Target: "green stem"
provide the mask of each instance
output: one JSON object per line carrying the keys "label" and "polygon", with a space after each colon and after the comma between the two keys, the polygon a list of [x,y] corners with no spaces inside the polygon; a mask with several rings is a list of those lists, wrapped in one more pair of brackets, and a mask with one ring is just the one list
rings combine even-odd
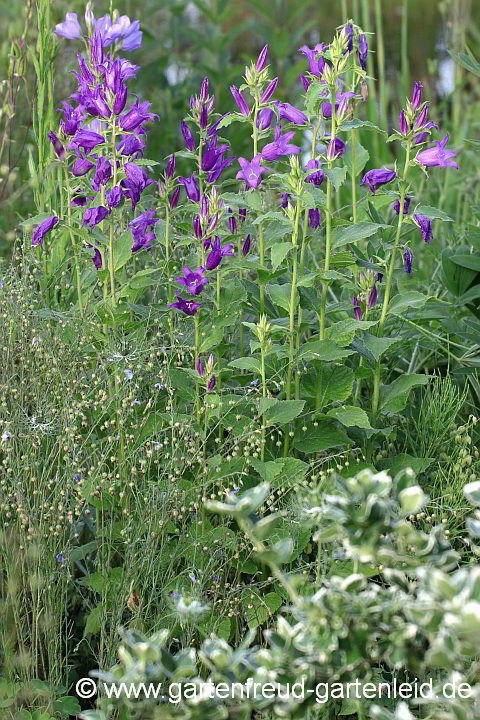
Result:
{"label": "green stem", "polygon": [[377,58],[379,74],[379,94],[381,126],[385,127],[386,123],[387,107],[387,103],[385,77],[385,55],[383,29],[382,4],[381,0],[375,0],[375,13],[376,23],[377,45]]}
{"label": "green stem", "polygon": [[410,89],[408,53],[408,0],[403,0],[402,11],[401,36],[401,70],[403,90],[404,96],[408,96]]}
{"label": "green stem", "polygon": [[[199,359],[200,334],[199,327],[199,317],[197,312],[194,317],[195,327],[195,370]],[[198,425],[200,422],[200,389],[198,380],[196,382],[196,420]]]}
{"label": "green stem", "polygon": [[[165,244],[165,258],[168,282],[167,287],[167,292],[168,306],[173,302],[173,289],[170,282],[170,240],[169,236],[170,216],[170,209],[168,200],[168,196],[165,205],[165,236],[164,240]],[[170,340],[170,344],[172,351],[174,346],[173,317],[173,313],[168,313],[168,324]]]}
{"label": "green stem", "polygon": [[[239,336],[240,352],[240,356],[243,357],[245,348],[244,347],[244,335],[243,316],[244,318],[243,312],[243,308],[240,311],[240,321]],[[242,240],[238,240],[238,257],[241,258],[242,256],[243,244]],[[244,271],[240,270],[240,281],[244,280],[243,279],[243,272]]]}
{"label": "green stem", "polygon": [[72,210],[71,208],[72,192],[67,169],[65,167],[65,178],[67,189],[68,206],[67,209],[67,219],[70,237],[74,254],[75,262],[75,269],[77,292],[78,302],[81,316],[83,319],[84,313],[82,299],[81,286],[80,263],[77,244],[73,234],[72,223]]}
{"label": "green stem", "polygon": [[[395,243],[393,247],[387,272],[387,276],[382,308],[378,328],[378,337],[382,337],[384,329],[392,287],[393,275],[395,264],[397,250],[399,246],[402,226],[404,217],[403,211],[406,188],[405,182],[408,171],[410,156],[410,139],[407,146],[400,198],[400,206]],[[377,418],[379,400],[381,376],[381,365],[379,360],[376,364],[374,374],[374,383],[372,403],[372,419],[374,426]]]}
{"label": "green stem", "polygon": [[[326,216],[325,258],[324,265],[325,273],[329,270],[330,263],[331,249],[332,221],[332,183],[329,177],[327,183]],[[322,291],[320,307],[320,324],[319,331],[320,339],[323,340],[325,336],[325,323],[326,303],[328,292],[328,280],[324,279],[322,285]],[[336,88],[333,84],[331,92],[332,97],[331,100],[332,111],[331,122],[331,143],[334,143],[336,136],[336,112],[335,108],[336,98]],[[333,160],[328,160],[328,169],[331,170]]]}
{"label": "green stem", "polygon": [[[109,237],[108,249],[109,259],[110,289],[111,291],[112,305],[116,307],[115,276],[115,272],[113,250],[113,241],[114,235],[113,218],[110,218]],[[116,178],[117,174],[116,161],[116,117],[114,114],[112,128],[112,160],[113,176],[112,180],[114,188],[116,185]]]}
{"label": "green stem", "polygon": [[[287,372],[286,400],[291,400],[292,379],[292,375],[294,359],[295,337],[295,317],[297,284],[297,246],[299,230],[301,204],[297,193],[297,201],[295,213],[295,220],[292,235],[292,243],[293,247],[292,258],[292,282],[289,313],[289,358]],[[284,457],[288,457],[289,437],[286,431],[284,445]]]}
{"label": "green stem", "polygon": [[351,154],[352,174],[351,182],[352,196],[352,206],[353,224],[357,224],[357,216],[356,183],[356,146],[357,142],[356,137],[356,129],[352,129],[351,134],[352,150]]}
{"label": "green stem", "polygon": [[[262,391],[262,397],[265,399],[267,396],[266,380],[265,369],[265,338],[263,338],[261,345],[261,369]],[[262,416],[261,423],[262,421],[261,432],[261,457],[262,463],[264,460],[265,438],[265,421]]]}
{"label": "green stem", "polygon": [[[258,154],[258,136],[257,121],[260,104],[260,99],[259,90],[255,89],[255,103],[252,132],[253,142],[253,158]],[[259,258],[262,269],[264,268],[264,258],[265,254],[264,247],[264,235],[263,224],[259,223]],[[260,279],[260,285],[259,289],[260,295],[260,315],[264,315],[264,295],[265,289],[263,279]]]}

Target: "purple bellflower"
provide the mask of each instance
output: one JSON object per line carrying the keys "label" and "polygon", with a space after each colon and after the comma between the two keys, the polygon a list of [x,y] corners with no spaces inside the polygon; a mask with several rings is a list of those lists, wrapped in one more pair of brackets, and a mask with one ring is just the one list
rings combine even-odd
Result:
{"label": "purple bellflower", "polygon": [[122,155],[127,156],[131,156],[138,152],[142,152],[145,147],[145,143],[137,135],[130,135],[124,136],[120,143],[117,145],[117,149]]}
{"label": "purple bellflower", "polygon": [[91,229],[104,220],[105,218],[111,212],[102,205],[87,209],[84,214],[83,226],[88,226],[89,229]]}
{"label": "purple bellflower", "polygon": [[244,116],[248,117],[249,111],[248,105],[244,97],[239,91],[235,85],[232,85],[230,88],[232,95],[239,110]]}
{"label": "purple bellflower", "polygon": [[306,76],[302,73],[300,73],[299,78],[301,82],[305,92],[307,92],[310,85],[310,82]]}
{"label": "purple bellflower", "polygon": [[236,216],[232,214],[232,210],[233,209],[229,208],[229,214],[227,224],[228,224],[228,228],[231,234],[236,234],[237,230],[237,221]]}
{"label": "purple bellflower", "polygon": [[264,46],[259,55],[256,62],[256,70],[258,73],[262,71],[266,66],[268,61],[268,44]]}
{"label": "purple bellflower", "polygon": [[443,168],[448,167],[459,169],[459,165],[452,159],[456,157],[456,153],[457,152],[445,149],[448,142],[448,135],[445,135],[444,139],[436,142],[434,147],[423,150],[418,153],[416,157],[416,160],[426,167],[439,167]]}
{"label": "purple bellflower", "polygon": [[272,122],[274,112],[269,108],[264,108],[258,113],[256,125],[259,130],[265,130],[269,128]]}
{"label": "purple bellflower", "polygon": [[64,147],[57,135],[53,132],[48,132],[48,136],[53,146],[56,155],[59,159],[63,160],[65,154]]}
{"label": "purple bellflower", "polygon": [[206,265],[206,269],[210,271],[215,269],[220,263],[223,257],[228,256],[234,256],[235,254],[233,246],[229,244],[221,247],[220,242],[220,238],[216,235],[214,242],[211,243],[211,251],[207,257]]}
{"label": "purple bellflower", "polygon": [[194,202],[199,202],[200,198],[200,190],[196,179],[193,175],[187,178],[183,177],[179,177],[179,180],[183,185],[188,198]]}
{"label": "purple bellflower", "polygon": [[265,168],[261,166],[262,155],[258,154],[250,162],[239,156],[238,161],[241,167],[241,171],[237,172],[236,177],[238,179],[243,179],[248,187],[257,189],[262,180],[261,175],[265,172]]}
{"label": "purple bellflower", "polygon": [[55,31],[57,36],[64,37],[69,40],[81,38],[82,34],[80,25],[77,18],[77,14],[72,12],[66,13],[64,22],[56,25]]}
{"label": "purple bellflower", "polygon": [[376,304],[377,298],[377,289],[375,284],[374,284],[369,294],[368,299],[367,306],[368,304],[368,309],[372,309]]}
{"label": "purple bellflower", "polygon": [[242,248],[242,255],[247,256],[250,250],[251,244],[251,238],[250,234],[248,234],[245,239]]}
{"label": "purple bellflower", "polygon": [[[337,111],[342,103],[349,100],[355,96],[355,92],[346,92],[344,93],[338,93],[336,96],[335,107]],[[332,112],[332,106],[330,102],[324,102],[322,108],[322,113],[325,119],[331,118]]]}
{"label": "purple bellflower", "polygon": [[197,372],[200,377],[204,377],[205,371],[205,367],[203,361],[202,362],[199,356],[196,361],[196,368]]}
{"label": "purple bellflower", "polygon": [[92,257],[92,261],[96,269],[98,270],[102,268],[102,257],[100,251],[97,249],[95,249],[94,256]]}
{"label": "purple bellflower", "polygon": [[201,293],[205,285],[209,282],[205,275],[205,269],[202,267],[192,271],[185,264],[183,272],[185,276],[176,278],[176,282],[184,285],[190,294],[196,296]]}
{"label": "purple bellflower", "polygon": [[413,219],[420,229],[425,243],[429,243],[433,240],[432,227],[432,221],[424,215],[414,214]]}
{"label": "purple bellflower", "polygon": [[407,274],[411,274],[412,272],[412,268],[413,254],[410,248],[411,247],[406,246],[404,250],[403,258],[404,262],[404,270]]}
{"label": "purple bellflower", "polygon": [[124,190],[123,191],[124,196],[130,198],[132,202],[132,210],[135,210],[136,205],[141,195],[145,188],[154,183],[153,180],[148,179],[148,175],[144,168],[129,162],[124,164],[124,168],[126,175],[126,179],[122,180],[120,184]]}
{"label": "purple bellflower", "polygon": [[190,316],[194,316],[199,308],[201,307],[201,304],[197,303],[192,300],[186,300],[180,296],[180,291],[177,291],[177,301],[167,306],[179,310]]}
{"label": "purple bellflower", "polygon": [[428,103],[425,103],[415,122],[415,128],[420,128],[424,126],[428,120],[428,114],[429,108]]}
{"label": "purple bellflower", "polygon": [[308,170],[316,170],[306,177],[305,182],[314,184],[316,187],[320,187],[324,180],[325,176],[323,170],[319,169],[320,167],[320,161],[313,159],[308,161],[306,168]]}
{"label": "purple bellflower", "polygon": [[73,109],[67,101],[62,101],[63,110],[59,108],[58,111],[63,113],[63,117],[60,122],[60,125],[65,135],[75,135],[80,125],[86,117],[86,114],[82,106],[78,106],[77,108]]}
{"label": "purple bellflower", "polygon": [[409,130],[409,129],[407,121],[405,115],[405,111],[402,109],[400,113],[399,124],[400,133],[407,137]]}
{"label": "purple bellflower", "polygon": [[308,225],[313,229],[315,229],[319,227],[320,223],[320,210],[318,209],[309,209],[308,212]]}
{"label": "purple bellflower", "polygon": [[99,191],[101,187],[108,182],[112,175],[112,166],[109,160],[103,157],[99,157],[96,164],[96,171],[95,175],[92,180],[92,187],[94,191]]}
{"label": "purple bellflower", "polygon": [[[409,207],[411,202],[411,198],[409,197],[405,197],[404,199],[403,212],[404,215],[408,215]],[[392,207],[398,216],[400,212],[400,200],[398,199],[393,203]]]}
{"label": "purple bellflower", "polygon": [[40,244],[43,248],[44,243],[44,239],[45,235],[51,231],[54,226],[58,223],[58,216],[50,216],[44,220],[39,224],[35,230],[32,235],[32,247]]}
{"label": "purple bellflower", "polygon": [[325,60],[323,56],[318,54],[327,50],[328,45],[321,43],[315,45],[314,50],[305,45],[298,50],[307,58],[310,73],[317,77],[322,77],[325,65]]}
{"label": "purple bellflower", "polygon": [[87,158],[78,153],[77,159],[75,161],[72,167],[72,174],[76,177],[80,177],[84,175],[90,171],[94,166],[92,162]]}
{"label": "purple bellflower", "polygon": [[438,124],[432,121],[428,121],[423,127],[423,131],[419,132],[415,137],[415,144],[417,145],[425,141],[429,137],[429,133],[425,131],[434,128],[438,130]]}
{"label": "purple bellflower", "polygon": [[327,152],[326,156],[328,160],[334,160],[341,156],[345,153],[345,144],[340,138],[335,138],[334,140],[330,140],[327,148]]}
{"label": "purple bellflower", "polygon": [[352,52],[353,48],[353,27],[350,23],[344,26],[344,30],[347,40],[347,48],[346,53],[348,52]]}
{"label": "purple bellflower", "polygon": [[159,218],[154,217],[155,210],[150,209],[137,216],[134,220],[130,222],[129,227],[131,229],[134,242],[132,248],[132,252],[136,252],[143,247],[147,249],[151,249],[150,241],[153,241],[157,238],[154,232],[148,232],[149,228],[153,228],[156,223],[158,222]]}
{"label": "purple bellflower", "polygon": [[278,77],[275,77],[269,84],[265,90],[262,94],[260,98],[260,103],[264,103],[268,102],[274,93],[276,89],[278,82]]}
{"label": "purple bellflower", "polygon": [[124,115],[119,118],[118,123],[121,128],[126,131],[132,131],[150,121],[158,118],[158,115],[148,111],[151,106],[151,103],[146,101],[139,103],[138,98],[136,102],[129,106],[130,110]]}
{"label": "purple bellflower", "polygon": [[308,120],[307,116],[301,111],[288,103],[282,103],[278,101],[274,101],[279,110],[279,115],[280,119],[284,119],[294,124],[301,125],[307,124]]}
{"label": "purple bellflower", "polygon": [[174,210],[177,206],[181,190],[181,189],[180,185],[174,189],[169,199],[170,208]]}
{"label": "purple bellflower", "polygon": [[360,35],[359,40],[359,51],[358,55],[361,68],[365,71],[367,70],[368,44],[367,40],[365,35]]}
{"label": "purple bellflower", "polygon": [[261,155],[264,160],[271,162],[285,155],[298,154],[300,153],[300,147],[290,143],[295,134],[295,131],[290,131],[281,136],[281,130],[279,126],[277,126],[275,132],[275,141],[267,144],[262,150]]}
{"label": "purple bellflower", "polygon": [[185,144],[188,150],[193,151],[196,149],[196,143],[194,138],[186,122],[181,121],[180,125]]}
{"label": "purple bellflower", "polygon": [[360,184],[363,185],[367,185],[373,194],[375,194],[378,187],[390,182],[396,178],[396,172],[385,169],[374,169],[367,172],[364,176]]}
{"label": "purple bellflower", "polygon": [[356,320],[360,321],[362,317],[362,314],[360,302],[357,296],[353,295],[355,296],[352,296],[352,300],[353,312],[356,319]]}
{"label": "purple bellflower", "polygon": [[68,150],[76,150],[82,147],[86,154],[90,153],[95,147],[104,143],[106,143],[104,137],[98,133],[85,129],[78,129],[68,146]]}
{"label": "purple bellflower", "polygon": [[207,385],[207,390],[208,392],[212,392],[214,389],[216,385],[216,376],[214,375],[212,375]]}
{"label": "purple bellflower", "polygon": [[421,92],[423,88],[423,82],[415,82],[412,92],[412,97],[411,104],[413,110],[417,110],[420,105],[421,101]]}
{"label": "purple bellflower", "polygon": [[283,193],[281,197],[281,206],[284,210],[285,209],[288,207],[290,197],[288,193]]}
{"label": "purple bellflower", "polygon": [[113,186],[106,196],[107,203],[110,209],[117,208],[120,204],[122,196],[122,190],[120,186]]}
{"label": "purple bellflower", "polygon": [[167,167],[165,171],[165,177],[169,179],[170,179],[174,176],[176,168],[176,156],[174,152],[169,158],[168,161]]}

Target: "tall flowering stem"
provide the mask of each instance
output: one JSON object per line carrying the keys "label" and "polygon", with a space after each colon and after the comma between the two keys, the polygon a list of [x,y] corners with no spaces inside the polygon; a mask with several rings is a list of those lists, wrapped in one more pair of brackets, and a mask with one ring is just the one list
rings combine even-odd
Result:
{"label": "tall flowering stem", "polygon": [[[332,223],[332,182],[329,176],[327,182],[326,215],[325,257],[324,264],[325,273],[330,269]],[[328,291],[328,279],[323,281],[320,309],[319,330],[320,339],[325,339],[325,317],[326,303]],[[332,108],[331,121],[331,140],[332,146],[335,142],[336,136],[336,111],[335,107],[336,99],[336,88],[335,79],[331,87],[331,104]],[[332,170],[332,160],[328,158],[328,170]]]}
{"label": "tall flowering stem", "polygon": [[[258,153],[258,132],[257,123],[260,104],[260,92],[257,86],[255,90],[255,105],[253,121],[253,157],[255,158]],[[259,223],[259,243],[258,247],[259,251],[259,259],[262,270],[264,267],[265,254],[264,241],[264,233],[263,224]],[[264,314],[264,303],[265,287],[262,279],[261,281],[259,290],[260,294],[260,315]]]}
{"label": "tall flowering stem", "polygon": [[[297,256],[301,209],[302,209],[301,196],[303,192],[303,181],[297,181],[297,199],[293,217],[293,222],[292,243],[293,247],[292,256],[292,279],[291,294],[289,308],[289,356],[287,372],[286,400],[291,400],[292,382],[292,376],[294,360],[294,353],[296,337],[295,328],[295,318],[297,287]],[[289,441],[289,434],[286,432],[284,444],[284,457],[288,457]]]}
{"label": "tall flowering stem", "polygon": [[[393,275],[398,247],[399,247],[402,227],[404,219],[404,212],[400,211],[398,215],[398,221],[395,242],[392,251],[388,267],[382,308],[378,328],[378,336],[382,338],[384,329],[392,287]],[[372,420],[375,425],[378,412],[379,399],[380,395],[381,369],[381,365],[379,361],[375,364],[374,378],[374,382],[372,402]],[[406,145],[406,154],[401,186],[399,206],[401,211],[403,209],[406,192],[406,179],[410,162],[411,140],[409,139]]]}
{"label": "tall flowering stem", "polygon": [[[110,219],[108,251],[109,261],[110,286],[112,303],[114,307],[116,304],[115,277],[115,273],[113,249],[114,229],[114,225],[113,218]],[[117,171],[116,146],[116,116],[113,114],[112,129],[112,156],[113,187],[116,187]]]}
{"label": "tall flowering stem", "polygon": [[[197,312],[194,317],[195,329],[195,367],[197,368],[199,364],[200,360],[200,339],[199,316]],[[198,380],[196,383],[195,399],[196,413],[196,419],[198,425],[201,417],[200,400],[200,386]]]}
{"label": "tall flowering stem", "polygon": [[80,263],[77,243],[74,237],[72,226],[72,190],[67,169],[65,166],[65,179],[67,191],[67,222],[75,260],[75,268],[76,282],[78,301],[81,316],[83,319],[84,313],[82,298],[81,285]]}

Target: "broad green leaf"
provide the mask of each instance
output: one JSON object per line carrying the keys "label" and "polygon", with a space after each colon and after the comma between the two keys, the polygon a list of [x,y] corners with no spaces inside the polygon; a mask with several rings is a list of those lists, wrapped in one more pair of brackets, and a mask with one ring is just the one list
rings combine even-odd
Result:
{"label": "broad green leaf", "polygon": [[228,642],[232,631],[231,620],[230,618],[226,618],[220,622],[215,628],[215,635],[220,638],[227,642]]}
{"label": "broad green leaf", "polygon": [[[476,276],[476,271],[462,266],[453,261],[459,249],[445,248],[442,253],[442,267],[444,275],[445,284],[450,292],[457,297],[462,296],[469,287]],[[461,249],[466,249],[464,245]]]}
{"label": "broad green leaf", "polygon": [[357,320],[354,318],[348,318],[348,319],[337,322],[327,328],[326,333],[327,339],[331,339],[336,345],[343,347],[348,346],[352,341],[355,335],[358,330],[364,330],[376,325],[378,321],[369,321]]}
{"label": "broad green leaf", "polygon": [[257,358],[251,357],[242,357],[230,362],[229,365],[231,367],[237,368],[245,370],[249,370],[259,374],[261,373],[261,369],[260,362]]}
{"label": "broad green leaf", "polygon": [[312,423],[304,433],[297,433],[293,442],[293,447],[298,450],[307,454],[324,451],[330,448],[351,445],[352,441],[348,437],[333,421],[322,418],[318,422],[317,428]]}
{"label": "broad green leaf", "polygon": [[250,629],[254,629],[263,624],[280,608],[283,603],[281,596],[273,592],[271,592],[264,595],[256,594],[250,599],[249,604],[253,606],[247,610],[247,622]]}
{"label": "broad green leaf", "polygon": [[70,696],[66,696],[54,700],[53,707],[54,712],[64,716],[75,716],[81,712],[81,708],[77,698]]}
{"label": "broad green leaf", "polygon": [[141,158],[143,159],[136,159],[134,160],[134,164],[140,166],[156,166],[162,164],[159,162],[151,159],[145,158]]}
{"label": "broad green leaf", "polygon": [[389,303],[388,312],[395,315],[401,315],[409,309],[414,308],[422,308],[428,300],[428,296],[422,294],[422,293],[413,290],[403,294],[396,294]]}
{"label": "broad green leaf", "polygon": [[337,420],[346,427],[358,427],[366,429],[371,429],[371,427],[367,414],[363,409],[353,406],[345,406],[341,407],[337,407],[333,408],[327,412],[327,415]]}
{"label": "broad green leaf", "polygon": [[156,268],[151,268],[139,271],[132,277],[128,284],[130,288],[136,289],[140,289],[148,287],[156,283],[159,279],[160,275],[159,276],[160,270]]}
{"label": "broad green leaf", "polygon": [[291,283],[287,283],[283,285],[273,284],[269,284],[267,287],[267,291],[274,305],[278,306],[289,312],[290,307],[291,289]]}
{"label": "broad green leaf", "polygon": [[321,189],[309,184],[309,190],[305,190],[303,195],[303,199],[304,207],[308,209],[312,209],[320,207],[324,207],[326,204],[326,195]]}
{"label": "broad green leaf", "polygon": [[385,458],[376,462],[379,469],[383,470],[387,470],[392,477],[403,470],[410,468],[417,474],[424,472],[436,460],[433,458],[418,458],[405,453],[401,453],[392,458]]}
{"label": "broad green leaf", "polygon": [[282,425],[290,422],[302,412],[305,404],[305,400],[283,400],[278,402],[275,406],[267,410],[264,414],[264,421],[267,426],[269,425],[276,424]]}
{"label": "broad green leaf", "polygon": [[317,340],[305,343],[301,346],[297,355],[297,360],[318,360],[326,362],[336,361],[353,354],[353,351],[343,349],[330,340]]}
{"label": "broad green leaf", "polygon": [[84,637],[90,635],[94,635],[100,632],[102,625],[102,621],[104,617],[105,613],[105,609],[103,605],[98,605],[88,614],[84,631]]}
{"label": "broad green leaf", "polygon": [[336,167],[334,168],[325,170],[325,175],[330,181],[333,185],[336,191],[341,187],[346,178],[347,172],[347,167]]}
{"label": "broad green leaf", "polygon": [[114,261],[115,271],[117,271],[123,267],[129,260],[132,254],[132,237],[131,230],[123,233],[115,240],[114,255]]}
{"label": "broad green leaf", "polygon": [[340,129],[345,131],[354,129],[362,127],[368,129],[375,130],[381,133],[386,134],[386,132],[371,122],[369,121],[365,121],[354,118],[355,119],[343,121]]}
{"label": "broad green leaf", "polygon": [[268,219],[272,219],[276,222],[279,222],[285,225],[291,226],[290,222],[284,213],[277,212],[273,211],[269,211],[259,216],[253,221],[252,225],[257,225],[264,221]]}
{"label": "broad green leaf", "polygon": [[480,255],[476,254],[458,254],[451,257],[452,262],[464,268],[480,272]]}
{"label": "broad green leaf", "polygon": [[452,50],[448,50],[448,53],[457,64],[479,77],[480,77],[480,64],[472,55],[463,53],[456,52]]}
{"label": "broad green leaf", "polygon": [[407,374],[401,376],[388,385],[381,388],[380,399],[380,410],[392,412],[398,412],[405,408],[408,396],[412,388],[421,385],[426,385],[429,381],[429,376],[418,374]]}
{"label": "broad green leaf", "polygon": [[274,271],[279,267],[287,255],[292,250],[293,246],[291,242],[283,242],[274,244],[271,249],[271,257],[272,267]]}
{"label": "broad green leaf", "polygon": [[220,343],[223,339],[225,329],[225,325],[218,325],[211,328],[206,335],[201,341],[199,349],[200,353],[205,353]]}
{"label": "broad green leaf", "polygon": [[359,241],[373,235],[379,230],[392,227],[389,225],[365,222],[358,222],[360,223],[337,227],[333,230],[332,239],[332,247],[335,248]]}
{"label": "broad green leaf", "polygon": [[384,353],[393,345],[401,341],[397,338],[378,337],[366,332],[362,337],[362,342],[374,357],[377,362],[378,362]]}
{"label": "broad green leaf", "polygon": [[248,122],[248,118],[240,113],[231,113],[231,114],[224,116],[217,126],[217,129],[221,129],[229,126],[234,122]]}
{"label": "broad green leaf", "polygon": [[[345,400],[351,395],[353,386],[353,370],[345,365],[327,364],[320,364],[316,370],[316,378],[312,393],[317,400],[317,407],[322,408],[330,402],[335,400],[341,402]],[[306,386],[307,393],[311,390]]]}
{"label": "broad green leaf", "polygon": [[[356,142],[355,172],[355,177],[359,175],[362,172],[370,157],[369,152],[358,142]],[[350,176],[353,174],[352,143],[348,142],[344,156],[344,161]]]}
{"label": "broad green leaf", "polygon": [[454,222],[454,220],[442,211],[434,207],[421,205],[415,208],[414,214],[423,215],[430,219],[439,219],[446,222]]}

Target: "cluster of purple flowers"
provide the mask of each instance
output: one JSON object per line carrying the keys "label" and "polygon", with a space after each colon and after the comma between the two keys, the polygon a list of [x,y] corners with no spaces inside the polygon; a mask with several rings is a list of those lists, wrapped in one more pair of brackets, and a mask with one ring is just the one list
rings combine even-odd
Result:
{"label": "cluster of purple flowers", "polygon": [[[128,51],[138,48],[143,40],[139,21],[131,22],[127,16],[95,18],[88,7],[85,16],[88,32],[89,58],[77,53],[78,71],[74,73],[77,80],[77,90],[70,97],[76,104],[75,108],[67,101],[62,102],[59,134],[50,131],[49,137],[59,160],[72,160],[70,170],[74,178],[86,177],[91,173],[91,195],[85,188],[85,181],[73,190],[72,207],[85,207],[82,225],[90,230],[103,221],[126,199],[131,201],[131,207],[134,212],[143,190],[153,183],[144,168],[132,162],[137,153],[142,153],[145,146],[146,124],[158,116],[150,112],[151,103],[136,100],[127,106],[128,97],[127,80],[135,77],[138,68],[127,60],[105,52],[109,46],[114,45]],[[151,230],[157,221],[151,209],[141,214],[130,223],[133,241],[132,251],[136,252],[142,247],[149,249],[156,234]],[[70,39],[83,37],[76,13],[67,13],[65,21],[56,26],[57,35]],[[32,240],[33,244],[43,243],[44,236],[59,220],[51,216],[35,230]],[[112,160],[103,149],[109,142],[108,132],[121,160]],[[92,260],[97,269],[103,264],[100,251],[96,248]],[[100,204],[90,205],[97,197],[100,192]],[[123,176],[120,182],[116,181],[118,171]]]}

